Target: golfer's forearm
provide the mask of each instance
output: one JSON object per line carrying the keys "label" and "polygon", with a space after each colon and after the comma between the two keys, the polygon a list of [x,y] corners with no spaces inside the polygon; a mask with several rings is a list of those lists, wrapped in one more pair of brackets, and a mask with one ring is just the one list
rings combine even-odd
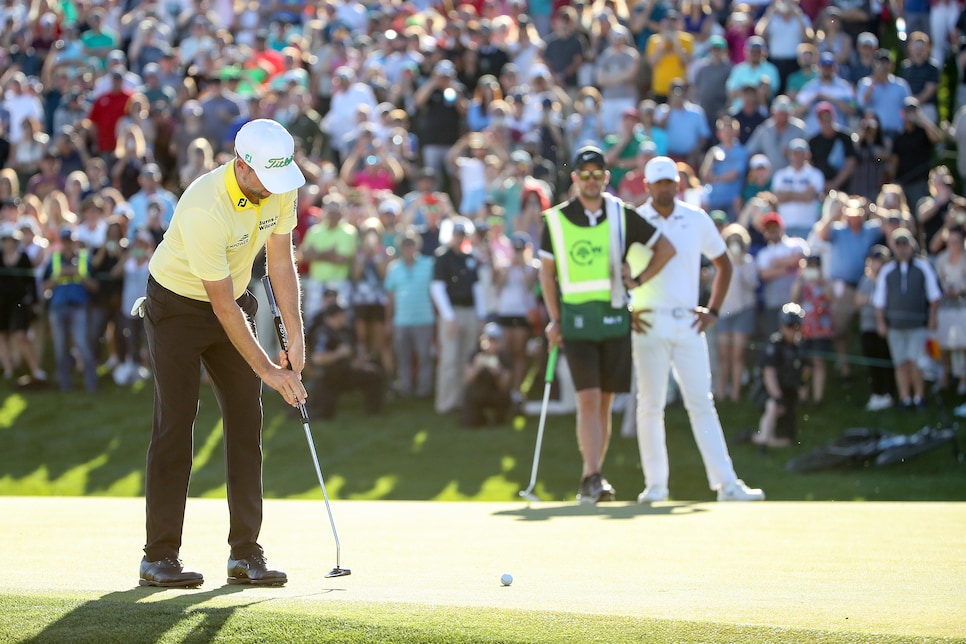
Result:
{"label": "golfer's forearm", "polygon": [[232,306],[218,307],[213,306],[217,317],[233,345],[239,352],[257,375],[261,377],[271,369],[273,364],[252,333],[246,316],[239,306],[232,301]]}

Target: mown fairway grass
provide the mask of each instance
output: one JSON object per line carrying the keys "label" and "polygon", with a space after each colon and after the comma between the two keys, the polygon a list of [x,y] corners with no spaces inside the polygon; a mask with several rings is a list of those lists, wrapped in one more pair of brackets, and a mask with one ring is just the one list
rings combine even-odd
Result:
{"label": "mown fairway grass", "polygon": [[[311,423],[330,495],[342,499],[510,501],[528,483],[538,418],[528,417],[522,430],[507,426],[476,431],[462,430],[454,416],[436,417],[429,402],[391,401],[382,416],[364,416],[358,398],[349,396],[336,421]],[[144,460],[150,433],[153,393],[149,385],[123,390],[106,381],[97,396],[51,391],[0,391],[0,495],[137,496],[143,493]],[[861,409],[868,393],[863,388],[843,389],[831,384],[827,404],[817,409],[805,407],[799,423],[801,446],[760,455],[750,446],[729,441],[737,472],[751,485],[763,487],[772,500],[966,500],[966,469],[945,449],[888,469],[864,468],[809,474],[790,473],[783,469],[787,459],[840,435],[848,427],[863,426],[910,434],[925,424],[937,424],[959,400],[952,396],[925,412],[868,414]],[[318,490],[300,423],[272,391],[265,394],[264,469],[265,494],[269,498],[316,498]],[[536,493],[545,500],[572,500],[580,468],[572,415],[548,418]],[[210,391],[204,390],[195,431],[195,463],[190,491],[192,496],[221,497],[225,496],[222,435],[219,412]],[[672,498],[690,500],[712,499],[682,405],[668,407],[667,419]],[[636,441],[619,437],[619,415],[604,471],[618,491],[618,499],[632,499],[644,487]],[[718,405],[728,438],[757,424],[757,411],[748,403]]]}

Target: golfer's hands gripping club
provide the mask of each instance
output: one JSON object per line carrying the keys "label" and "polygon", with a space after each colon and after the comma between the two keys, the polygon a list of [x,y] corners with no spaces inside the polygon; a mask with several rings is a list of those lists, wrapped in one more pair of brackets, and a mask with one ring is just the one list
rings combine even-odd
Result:
{"label": "golfer's hands gripping club", "polygon": [[301,372],[304,366],[305,357],[303,339],[295,338],[290,341],[288,348],[279,351],[279,365],[278,374],[280,378],[279,386],[268,383],[280,393],[287,403],[296,408],[306,403],[307,393],[301,381]]}
{"label": "golfer's hands gripping club", "polygon": [[299,409],[305,417],[304,406],[307,394],[301,381],[301,372],[304,367],[305,357],[304,338],[299,335],[290,338],[286,332],[276,300],[269,276],[265,275],[262,280],[271,313],[273,318],[276,334],[281,347],[278,366],[273,363],[270,373],[263,377],[263,382],[280,393],[287,403]]}

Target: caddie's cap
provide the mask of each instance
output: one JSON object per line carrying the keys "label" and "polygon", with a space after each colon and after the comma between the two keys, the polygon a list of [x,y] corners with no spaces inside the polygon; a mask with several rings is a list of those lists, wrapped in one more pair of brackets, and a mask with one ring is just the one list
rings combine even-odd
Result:
{"label": "caddie's cap", "polygon": [[670,158],[666,156],[657,156],[646,163],[645,170],[645,179],[648,184],[652,184],[664,180],[680,181],[676,163]]}
{"label": "caddie's cap", "polygon": [[606,169],[606,164],[604,155],[601,149],[595,146],[584,146],[576,151],[572,167],[576,170],[587,164],[594,164]]}
{"label": "caddie's cap", "polygon": [[294,139],[282,125],[272,119],[256,119],[244,125],[235,137],[235,150],[238,157],[251,167],[265,188],[273,194],[282,194],[296,189],[305,184],[305,179],[294,159]]}

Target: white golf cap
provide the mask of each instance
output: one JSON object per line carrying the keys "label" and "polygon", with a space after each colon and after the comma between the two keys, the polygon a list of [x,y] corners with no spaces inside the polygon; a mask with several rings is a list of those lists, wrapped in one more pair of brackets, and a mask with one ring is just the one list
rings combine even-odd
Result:
{"label": "white golf cap", "polygon": [[250,166],[265,188],[273,194],[282,194],[296,189],[305,184],[305,179],[294,159],[294,139],[280,123],[269,119],[256,119],[244,125],[235,137],[235,149],[237,156]]}
{"label": "white golf cap", "polygon": [[655,183],[664,180],[668,180],[679,181],[678,169],[675,163],[671,158],[664,156],[659,156],[649,160],[645,167],[645,179],[648,184]]}

